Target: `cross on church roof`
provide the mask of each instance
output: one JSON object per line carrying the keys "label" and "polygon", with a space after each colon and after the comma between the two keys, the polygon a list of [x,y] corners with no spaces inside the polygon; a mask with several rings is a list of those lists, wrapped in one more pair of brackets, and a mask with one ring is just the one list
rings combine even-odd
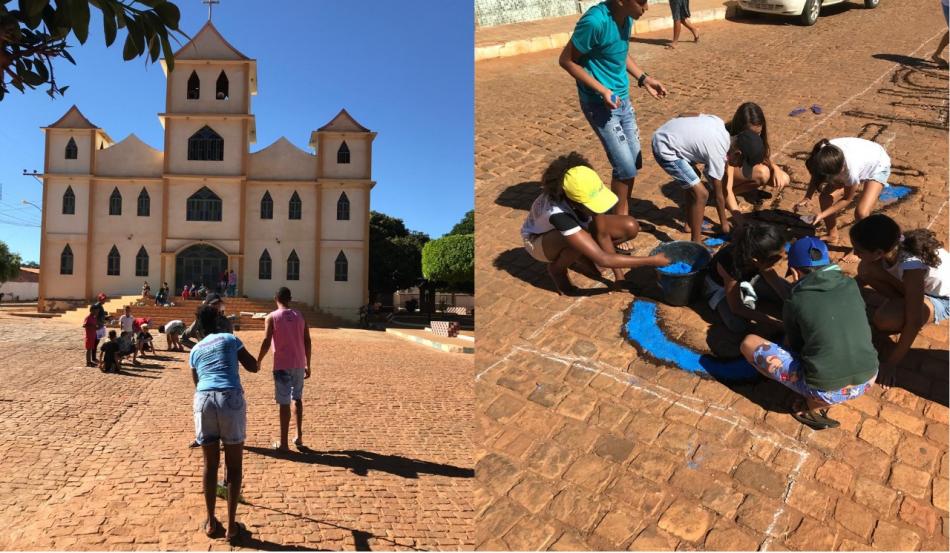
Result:
{"label": "cross on church roof", "polygon": [[210,21],[212,17],[212,6],[220,3],[220,0],[202,0],[202,3],[204,3],[208,5],[208,20]]}

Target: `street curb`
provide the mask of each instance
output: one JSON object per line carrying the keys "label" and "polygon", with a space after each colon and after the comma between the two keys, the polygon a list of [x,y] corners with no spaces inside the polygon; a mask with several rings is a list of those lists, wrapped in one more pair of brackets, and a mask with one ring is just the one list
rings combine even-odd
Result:
{"label": "street curb", "polygon": [[471,347],[445,344],[432,340],[411,335],[402,332],[396,329],[387,328],[386,332],[396,337],[435,349],[450,353],[454,353],[475,354],[475,348]]}
{"label": "street curb", "polygon": [[[559,48],[563,47],[568,42],[573,32],[571,31],[498,43],[475,47],[475,62],[493,59],[509,57]],[[645,18],[634,22],[633,34],[641,34],[673,28],[673,20],[671,16]],[[691,23],[698,23],[711,21],[724,20],[733,15],[736,8],[732,5],[700,10],[692,13],[690,19]]]}

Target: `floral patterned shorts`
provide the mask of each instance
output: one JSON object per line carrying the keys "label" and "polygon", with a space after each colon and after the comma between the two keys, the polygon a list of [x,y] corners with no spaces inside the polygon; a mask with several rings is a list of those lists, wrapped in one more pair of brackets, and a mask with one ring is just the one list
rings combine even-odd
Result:
{"label": "floral patterned shorts", "polygon": [[811,387],[805,381],[797,355],[782,348],[775,343],[767,342],[754,351],[754,361],[756,366],[760,371],[789,388],[808,398],[816,399],[828,404],[838,404],[861,396],[875,383],[876,375],[867,382],[862,384],[848,386],[838,390],[826,391]]}

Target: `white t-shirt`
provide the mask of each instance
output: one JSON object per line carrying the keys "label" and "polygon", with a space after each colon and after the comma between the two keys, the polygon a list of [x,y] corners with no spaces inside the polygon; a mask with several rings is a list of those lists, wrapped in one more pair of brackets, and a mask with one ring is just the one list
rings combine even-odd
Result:
{"label": "white t-shirt", "polygon": [[927,266],[921,259],[906,252],[900,252],[896,263],[889,267],[885,264],[884,268],[899,280],[903,281],[903,275],[906,270],[924,269],[928,271],[924,281],[924,293],[929,295],[945,297],[950,297],[950,252],[940,247],[937,253],[941,263],[937,268]]}
{"label": "white t-shirt", "polygon": [[722,179],[725,173],[726,159],[731,142],[731,138],[722,119],[714,115],[701,114],[696,117],[677,117],[665,123],[653,134],[653,146],[655,154],[665,161],[684,159],[693,163],[701,163],[705,165],[705,170],[709,177],[715,179]]}
{"label": "white t-shirt", "polygon": [[122,315],[119,320],[121,332],[133,332],[134,317],[127,315]]}
{"label": "white t-shirt", "polygon": [[847,137],[834,139],[828,142],[841,149],[844,155],[848,173],[848,186],[855,186],[866,180],[870,179],[882,169],[890,167],[890,158],[882,146],[875,142],[859,138]]}
{"label": "white t-shirt", "polygon": [[527,239],[534,235],[539,235],[557,229],[563,236],[568,236],[587,228],[589,224],[589,218],[577,214],[567,201],[555,201],[546,193],[542,193],[533,203],[528,215],[521,229],[522,238]]}

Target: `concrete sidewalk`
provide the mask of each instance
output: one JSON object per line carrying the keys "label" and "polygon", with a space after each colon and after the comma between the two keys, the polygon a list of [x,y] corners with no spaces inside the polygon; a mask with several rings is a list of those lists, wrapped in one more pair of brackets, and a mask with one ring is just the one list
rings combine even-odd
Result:
{"label": "concrete sidewalk", "polygon": [[[553,49],[563,48],[569,39],[576,23],[581,14],[491,27],[477,28],[475,32],[475,61],[507,57]],[[697,23],[724,19],[733,13],[735,2],[719,0],[691,0],[691,23]],[[673,23],[669,4],[651,4],[646,14],[634,23],[634,35],[663,30],[672,29]],[[690,37],[689,30],[684,30],[685,37]]]}

